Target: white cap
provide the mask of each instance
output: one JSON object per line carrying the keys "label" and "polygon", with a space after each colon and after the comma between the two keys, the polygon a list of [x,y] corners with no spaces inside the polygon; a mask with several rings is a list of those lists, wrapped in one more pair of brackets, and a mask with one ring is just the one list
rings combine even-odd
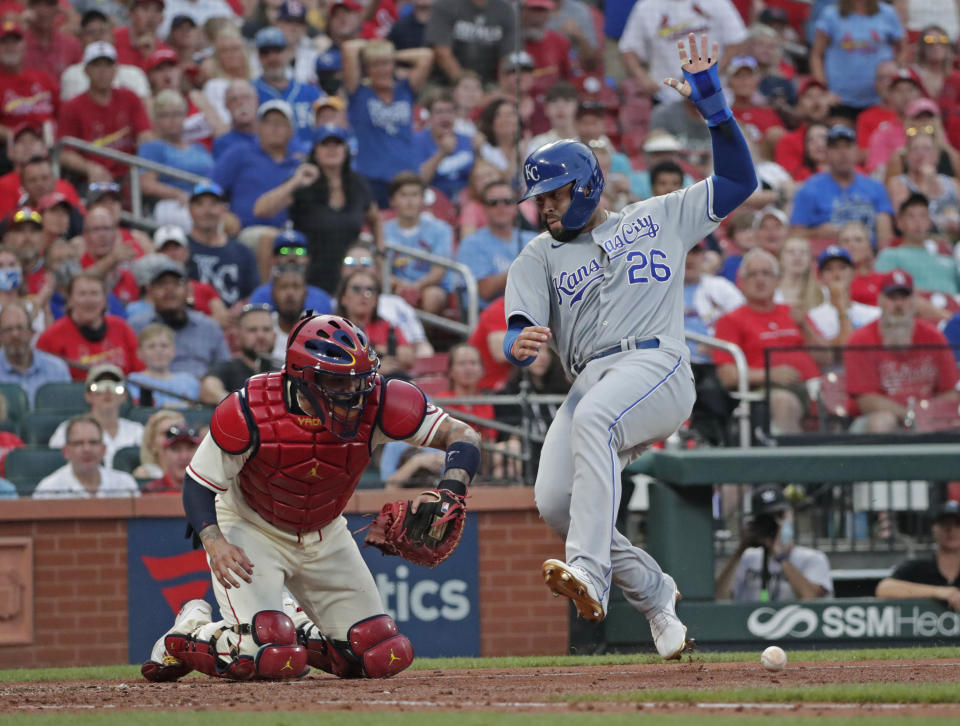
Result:
{"label": "white cap", "polygon": [[118,59],[115,47],[110,43],[102,41],[98,41],[87,45],[83,52],[82,61],[84,65],[100,58],[107,58],[114,62]]}
{"label": "white cap", "polygon": [[775,217],[784,227],[789,226],[789,219],[784,211],[773,205],[767,205],[761,209],[755,218],[754,227],[758,227],[763,220],[768,217]]}
{"label": "white cap", "polygon": [[275,99],[266,102],[260,105],[257,111],[257,119],[260,120],[270,111],[280,111],[293,125],[294,119],[293,110],[290,104],[283,100]]}
{"label": "white cap", "polygon": [[648,153],[667,152],[679,152],[682,148],[680,142],[676,137],[668,132],[660,130],[653,130],[647,137],[642,146],[643,151]]}
{"label": "white cap", "polygon": [[167,242],[173,241],[185,248],[189,247],[187,238],[185,233],[180,226],[171,224],[161,226],[154,232],[153,241],[158,251]]}

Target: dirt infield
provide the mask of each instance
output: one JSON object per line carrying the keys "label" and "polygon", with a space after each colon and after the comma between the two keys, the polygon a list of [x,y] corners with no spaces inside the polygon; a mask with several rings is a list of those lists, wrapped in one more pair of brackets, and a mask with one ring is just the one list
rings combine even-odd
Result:
{"label": "dirt infield", "polygon": [[[527,712],[568,712],[574,710],[597,712],[707,710],[829,715],[891,713],[891,705],[866,706],[849,704],[671,704],[667,703],[559,702],[555,698],[573,694],[609,694],[639,690],[683,689],[697,690],[852,683],[958,682],[960,660],[870,661],[790,664],[782,673],[768,673],[757,663],[702,663],[692,656],[684,662],[660,665],[591,666],[564,668],[487,669],[467,671],[409,671],[387,681],[345,681],[315,672],[301,681],[278,683],[239,683],[194,676],[169,684],[151,684],[144,681],[86,681],[0,684],[0,713],[21,713],[40,710],[196,710],[269,711],[387,710],[394,711],[459,710]],[[960,717],[960,704],[940,705],[903,705],[896,713]]]}

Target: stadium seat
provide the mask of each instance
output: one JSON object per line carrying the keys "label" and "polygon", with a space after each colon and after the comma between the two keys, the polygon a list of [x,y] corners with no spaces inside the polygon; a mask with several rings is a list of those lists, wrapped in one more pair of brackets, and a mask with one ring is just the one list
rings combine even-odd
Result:
{"label": "stadium seat", "polygon": [[427,356],[417,357],[414,362],[410,375],[413,378],[430,375],[445,375],[449,359],[449,353],[443,352]]}
{"label": "stadium seat", "polygon": [[39,482],[45,477],[66,463],[60,450],[43,447],[29,447],[11,450],[7,455],[5,461],[6,478],[15,484],[21,497],[30,497]]}
{"label": "stadium seat", "polygon": [[140,447],[136,446],[121,447],[115,452],[113,462],[113,468],[122,471],[132,474],[135,469],[140,465]]}
{"label": "stadium seat", "polygon": [[0,383],[0,393],[6,398],[8,411],[7,416],[8,420],[14,425],[12,431],[16,432],[19,428],[25,415],[29,409],[29,399],[26,393],[18,384],[12,383]]}
{"label": "stadium seat", "polygon": [[204,427],[209,426],[215,407],[198,407],[194,408],[183,409],[182,412],[188,425],[198,429]]}
{"label": "stadium seat", "polygon": [[428,398],[432,398],[442,392],[449,391],[449,381],[445,376],[430,375],[415,379],[413,382],[421,388]]}
{"label": "stadium seat", "polygon": [[154,413],[160,409],[152,407],[138,406],[133,406],[124,414],[124,418],[135,421],[142,424],[146,424],[149,419]]}
{"label": "stadium seat", "polygon": [[920,401],[915,410],[915,424],[917,432],[925,432],[955,430],[960,429],[960,411],[957,400],[931,399]]}
{"label": "stadium seat", "polygon": [[71,414],[63,412],[47,410],[43,411],[31,411],[25,417],[21,427],[21,437],[29,446],[46,446],[52,434],[61,423],[69,418]]}
{"label": "stadium seat", "polygon": [[57,412],[68,416],[89,411],[89,407],[84,396],[86,387],[83,382],[52,382],[41,385],[36,391],[34,408],[37,411]]}

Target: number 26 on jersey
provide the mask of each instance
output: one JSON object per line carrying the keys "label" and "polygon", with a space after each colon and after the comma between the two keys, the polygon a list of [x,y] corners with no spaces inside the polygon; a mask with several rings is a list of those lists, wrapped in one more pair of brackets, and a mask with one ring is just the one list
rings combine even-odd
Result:
{"label": "number 26 on jersey", "polygon": [[671,270],[667,263],[667,253],[657,249],[651,249],[648,254],[642,251],[637,250],[629,252],[626,257],[627,262],[631,263],[628,270],[628,284],[641,284],[653,281],[658,282],[665,282],[670,278]]}

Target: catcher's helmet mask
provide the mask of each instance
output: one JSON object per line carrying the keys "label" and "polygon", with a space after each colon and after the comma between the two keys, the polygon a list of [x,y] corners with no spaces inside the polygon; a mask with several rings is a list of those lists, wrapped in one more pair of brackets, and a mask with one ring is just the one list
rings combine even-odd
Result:
{"label": "catcher's helmet mask", "polygon": [[551,192],[566,186],[570,186],[571,203],[560,219],[561,231],[555,231],[548,226],[548,231],[556,241],[565,242],[576,238],[587,224],[599,204],[604,186],[604,178],[597,159],[592,150],[582,142],[570,140],[560,140],[543,145],[527,157],[523,168],[524,180],[529,186],[520,201]]}
{"label": "catcher's helmet mask", "polygon": [[301,394],[309,403],[315,416],[321,419],[328,430],[342,440],[352,440],[357,435],[365,406],[376,385],[380,361],[363,331],[347,319],[333,315],[308,315],[292,330],[288,339],[286,361],[284,372],[290,382],[293,394]]}

